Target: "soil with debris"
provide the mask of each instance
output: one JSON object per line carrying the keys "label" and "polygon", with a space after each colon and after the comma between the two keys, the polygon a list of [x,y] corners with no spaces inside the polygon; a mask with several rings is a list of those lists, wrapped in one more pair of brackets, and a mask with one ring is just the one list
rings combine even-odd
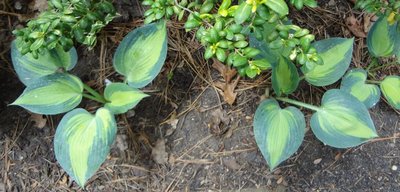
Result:
{"label": "soil with debris", "polygon": [[[398,141],[400,134],[400,123],[399,112],[392,109],[382,100],[371,112],[380,137],[356,148],[346,149],[337,149],[325,146],[315,138],[311,131],[307,131],[305,139],[298,152],[271,173],[255,143],[252,127],[252,118],[256,108],[266,90],[271,86],[266,83],[271,74],[264,74],[256,79],[236,79],[232,76],[229,81],[233,82],[235,92],[228,95],[221,93],[220,85],[225,83],[218,70],[222,67],[217,63],[207,62],[202,59],[200,45],[192,40],[192,34],[183,32],[181,23],[169,22],[169,56],[162,72],[153,83],[144,90],[153,96],[143,100],[134,110],[118,117],[118,135],[108,158],[97,173],[87,184],[86,191],[280,191],[400,191],[400,151]],[[32,114],[18,107],[8,105],[22,92],[24,87],[18,80],[12,69],[9,50],[9,45],[13,38],[11,32],[16,26],[24,24],[24,18],[30,16],[35,6],[26,1],[6,1],[0,1],[0,191],[82,191],[75,183],[71,181],[55,160],[52,144],[54,133],[61,116],[43,116]],[[320,1],[320,7],[315,9],[306,9],[300,12],[293,10],[291,16],[293,22],[309,29],[320,39],[333,36],[350,37],[356,36],[355,50],[353,62],[353,66],[366,66],[369,62],[362,33],[364,24],[370,21],[367,15],[351,10],[352,4],[344,0]],[[117,8],[122,16],[106,27],[100,35],[97,47],[92,52],[78,46],[80,62],[74,72],[86,82],[101,90],[104,85],[104,78],[118,79],[111,69],[112,53],[125,34],[142,23],[140,15],[143,11],[135,0],[114,1]],[[316,104],[326,88],[316,88],[303,84],[293,97]],[[377,77],[387,74],[400,74],[400,66],[380,69],[377,73]],[[85,101],[81,106],[91,110],[95,109],[97,104]],[[231,106],[224,101],[226,96],[236,101]]]}

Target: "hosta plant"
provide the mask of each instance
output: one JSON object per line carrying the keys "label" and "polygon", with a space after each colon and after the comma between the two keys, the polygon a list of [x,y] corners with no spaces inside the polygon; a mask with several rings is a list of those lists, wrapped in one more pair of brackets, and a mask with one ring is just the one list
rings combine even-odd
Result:
{"label": "hosta plant", "polygon": [[[114,116],[126,112],[134,107],[144,98],[148,95],[139,90],[150,83],[160,71],[166,58],[167,46],[166,23],[162,21],[138,28],[129,33],[122,41],[114,54],[113,65],[116,71],[125,78],[125,82],[111,82],[107,84],[102,95],[84,83],[76,76],[69,72],[77,62],[77,55],[75,47],[65,51],[61,44],[52,49],[44,49],[36,55],[32,53],[22,53],[18,43],[13,41],[11,51],[13,64],[19,78],[26,86],[25,90],[12,105],[17,105],[35,113],[50,115],[66,113],[57,127],[54,142],[54,148],[57,161],[61,166],[79,186],[84,187],[85,183],[94,175],[106,158],[116,135],[117,125]],[[99,102],[102,106],[93,114],[81,108],[75,109],[81,102],[85,98]]]}
{"label": "hosta plant", "polygon": [[[368,110],[378,102],[381,91],[394,108],[398,108],[400,97],[399,76],[388,76],[381,82],[368,80],[367,72],[362,69],[353,69],[348,71],[352,57],[354,39],[332,38],[314,42],[314,36],[306,29],[301,28],[293,24],[287,18],[289,8],[284,0],[252,0],[238,1],[224,0],[220,1],[210,0],[204,1],[146,0],[142,3],[150,8],[145,12],[146,22],[151,22],[162,18],[183,20],[186,11],[187,15],[184,27],[188,31],[194,30],[197,38],[205,48],[204,57],[208,59],[213,57],[237,69],[240,75],[254,77],[262,71],[272,70],[271,82],[274,93],[259,105],[255,113],[253,125],[255,138],[258,146],[264,157],[272,170],[296,152],[303,140],[307,124],[304,114],[296,106],[309,110],[313,112],[310,122],[311,129],[317,138],[327,145],[338,148],[344,148],[353,147],[364,143],[378,135]],[[320,105],[311,105],[287,97],[298,89],[299,84],[303,80],[312,85],[317,87],[332,85],[342,79],[340,88],[326,91],[321,100]],[[392,21],[395,17],[390,16],[382,20],[389,23],[383,27],[375,27],[377,31],[384,31],[388,34],[400,35],[397,30],[391,31],[390,25],[397,26],[397,22]],[[315,7],[317,2],[310,0],[293,0],[289,2],[299,10],[304,6]],[[399,45],[397,37],[384,40],[392,43],[392,49],[397,50]],[[280,102],[294,105],[281,109]],[[394,6],[388,6],[387,10],[392,14],[393,8],[398,9]],[[392,50],[382,50],[384,54],[394,53]],[[376,42],[385,37],[377,37]],[[358,5],[365,8],[369,5]]]}

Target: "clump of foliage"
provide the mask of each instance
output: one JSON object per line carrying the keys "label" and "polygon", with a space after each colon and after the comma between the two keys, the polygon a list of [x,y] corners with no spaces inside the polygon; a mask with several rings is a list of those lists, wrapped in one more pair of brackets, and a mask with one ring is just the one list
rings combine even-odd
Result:
{"label": "clump of foliage", "polygon": [[[57,127],[54,139],[54,148],[56,159],[61,166],[79,186],[84,187],[85,183],[92,177],[106,159],[117,132],[117,124],[114,116],[126,112],[134,107],[144,98],[148,95],[139,90],[150,83],[160,71],[166,58],[167,50],[167,37],[166,22],[152,23],[136,29],[129,33],[122,41],[114,54],[113,65],[116,71],[125,78],[125,82],[109,82],[106,86],[103,93],[98,92],[82,82],[80,78],[70,73],[77,63],[77,53],[72,44],[72,37],[82,43],[94,46],[95,33],[110,20],[113,16],[106,18],[107,22],[100,21],[100,14],[92,21],[99,20],[95,23],[90,22],[84,30],[85,38],[81,38],[75,34],[68,33],[66,29],[76,28],[91,13],[83,10],[111,10],[115,16],[115,11],[111,4],[101,4],[107,1],[90,2],[86,1],[54,1],[50,2],[51,10],[64,10],[64,12],[51,11],[41,14],[37,19],[30,21],[27,28],[21,29],[22,33],[28,33],[34,25],[34,30],[44,30],[40,38],[46,39],[56,31],[60,31],[59,39],[68,39],[71,43],[66,46],[61,42],[50,45],[42,43],[43,47],[30,52],[23,52],[25,44],[18,43],[26,36],[20,36],[12,43],[11,54],[13,65],[19,78],[26,86],[25,91],[10,105],[18,105],[32,112],[40,114],[51,115],[66,113]],[[70,12],[74,15],[70,20],[76,22],[66,28],[58,29],[58,27],[67,27],[62,24],[72,24],[64,20],[60,20],[50,31],[48,24],[39,22],[49,14],[61,14],[61,19],[65,12]],[[76,108],[84,98],[99,102],[102,106],[93,114],[81,108]],[[63,8],[67,4],[77,9]]]}
{"label": "clump of foliage", "polygon": [[357,0],[356,3],[355,8],[362,9],[368,12],[369,13],[375,14],[379,16],[387,16],[387,19],[390,24],[394,24],[395,22],[400,20],[399,7],[400,9],[400,1],[396,0]]}
{"label": "clump of foliage", "polygon": [[[314,35],[310,34],[309,30],[293,25],[287,17],[289,8],[284,0],[252,0],[238,1],[237,5],[230,0],[183,1],[171,0],[146,0],[142,3],[150,7],[145,13],[146,23],[164,18],[181,20],[186,19],[185,26],[186,31],[194,30],[197,38],[205,48],[204,57],[208,59],[214,57],[230,66],[235,67],[242,76],[255,77],[263,71],[272,70],[272,82],[273,94],[259,105],[255,114],[253,123],[255,139],[259,148],[272,170],[297,151],[301,144],[305,134],[306,124],[305,115],[297,108],[292,106],[282,109],[278,101],[298,106],[314,112],[310,121],[311,129],[319,140],[327,145],[338,148],[346,148],[356,146],[378,136],[377,132],[368,110],[379,101],[381,91],[388,101],[394,108],[399,109],[400,99],[400,76],[388,76],[381,82],[368,80],[368,71],[361,69],[349,69],[352,57],[354,40],[343,38],[331,38],[314,42]],[[398,9],[397,5],[385,4],[385,8],[389,15],[380,19],[371,30],[368,40],[368,47],[372,54],[378,57],[385,56],[396,53],[400,47],[399,38],[400,34],[397,22]],[[287,96],[296,91],[301,80],[318,87],[334,84],[342,78],[340,89],[330,89],[323,95],[320,107],[291,99]],[[304,6],[316,7],[316,2],[311,0],[291,0],[291,4],[300,9]],[[373,4],[357,1],[360,7],[372,6]],[[383,39],[387,44],[379,44]]]}
{"label": "clump of foliage", "polygon": [[94,47],[96,43],[96,34],[106,25],[116,17],[116,11],[112,3],[107,0],[52,0],[48,2],[48,9],[40,14],[38,17],[31,20],[27,23],[27,27],[20,29],[18,29],[13,32],[17,38],[16,40],[17,46],[22,54],[31,53],[34,58],[38,58],[39,53],[47,50],[51,50],[59,46],[63,48],[64,51],[69,51],[73,46],[76,41],[90,47]]}
{"label": "clump of foliage", "polygon": [[[187,15],[184,27],[188,31],[196,31],[196,37],[201,43],[205,47],[204,58],[208,59],[213,57],[237,69],[240,75],[247,76],[252,78],[264,71],[270,68],[273,61],[259,57],[260,50],[250,46],[252,37],[258,40],[262,40],[268,42],[272,50],[280,53],[280,55],[292,61],[309,69],[322,64],[322,60],[316,52],[315,48],[311,45],[315,38],[308,30],[292,24],[286,16],[289,10],[287,4],[282,0],[255,0],[239,1],[239,4],[233,4],[231,0],[215,1],[216,0],[197,1],[189,2],[185,0],[179,2],[175,0],[145,0],[142,5],[148,5],[149,9],[145,13],[145,22],[151,22],[158,19],[175,17],[179,20],[183,19],[186,11]],[[300,8],[304,5],[312,6],[316,5],[315,1],[307,1],[297,0],[292,2]]]}

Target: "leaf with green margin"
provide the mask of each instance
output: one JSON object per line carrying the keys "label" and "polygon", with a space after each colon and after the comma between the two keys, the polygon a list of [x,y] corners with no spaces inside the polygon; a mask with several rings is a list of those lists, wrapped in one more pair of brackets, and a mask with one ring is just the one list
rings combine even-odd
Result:
{"label": "leaf with green margin", "polygon": [[78,106],[82,99],[83,88],[83,84],[79,78],[73,75],[62,73],[56,73],[54,74],[48,75],[40,78],[34,81],[34,82],[27,86],[23,93],[10,105],[17,105],[22,107],[32,112],[40,114],[51,115],[67,112]]}
{"label": "leaf with green margin", "polygon": [[400,110],[400,76],[388,76],[381,82],[380,87],[382,92],[384,96],[387,100],[391,106],[398,110]]}
{"label": "leaf with green margin", "polygon": [[135,88],[141,88],[149,84],[159,73],[165,61],[167,52],[167,39],[166,22],[162,20],[161,22],[148,24],[138,28],[129,33],[122,41],[118,47],[114,56],[113,61],[114,66],[117,72],[125,76],[129,85]]}
{"label": "leaf with green margin", "polygon": [[289,94],[294,92],[297,88],[300,80],[299,79],[299,75],[296,66],[289,60],[287,58],[281,57],[277,66],[273,66],[272,71],[272,85],[274,90],[278,97],[282,94]]}
{"label": "leaf with green margin", "polygon": [[340,89],[351,94],[364,104],[367,108],[370,108],[374,106],[379,101],[380,97],[380,90],[378,86],[376,85],[371,84],[367,84],[365,83],[367,79],[367,73],[365,70],[361,69],[352,69],[344,76],[342,80]]}
{"label": "leaf with green margin", "polygon": [[266,5],[271,9],[280,15],[280,17],[282,17],[288,15],[289,11],[289,9],[285,1],[283,0],[267,0],[266,2],[265,0],[265,5]]}
{"label": "leaf with green margin", "polygon": [[67,113],[62,119],[57,128],[54,140],[54,145],[55,155],[57,160],[61,166],[68,174],[72,179],[76,181],[79,186],[84,187],[86,181],[92,177],[106,159],[116,135],[117,127],[114,116],[107,108],[99,108],[94,116],[83,109],[79,108]]}
{"label": "leaf with green margin", "polygon": [[395,50],[396,32],[397,24],[391,25],[390,26],[387,20],[387,17],[380,17],[373,25],[368,33],[367,39],[367,43],[368,49],[371,54],[376,57],[386,57],[392,55],[394,50]]}
{"label": "leaf with green margin", "polygon": [[338,148],[344,148],[353,147],[362,144],[370,139],[378,136],[374,125],[367,108],[359,100],[343,90],[333,89],[325,93],[322,99],[322,106],[312,115],[310,124],[312,130],[318,139],[327,145]]}
{"label": "leaf with green margin", "polygon": [[77,53],[74,47],[69,52],[65,52],[62,47],[58,47],[49,51],[50,50],[44,50],[43,53],[39,54],[37,59],[34,58],[31,53],[29,53],[22,55],[18,49],[15,41],[13,41],[11,47],[11,56],[13,65],[16,72],[21,82],[27,86],[32,83],[37,79],[41,77],[55,73],[60,67],[66,71],[71,70],[75,66],[77,62]]}
{"label": "leaf with green margin", "polygon": [[124,83],[110,83],[105,89],[104,96],[107,101],[110,101],[104,105],[107,108],[115,114],[119,114],[124,113],[136,106],[142,99],[148,96],[149,95],[145,94],[139,90],[131,87]]}
{"label": "leaf with green margin", "polygon": [[304,138],[306,125],[304,116],[296,107],[288,107],[284,109],[281,109],[278,103],[275,99],[267,99],[260,104],[257,109],[255,114],[253,123],[254,131],[254,135],[258,146],[269,166],[271,171],[282,162],[287,159],[298,150]]}
{"label": "leaf with green margin", "polygon": [[301,68],[304,74],[306,81],[313,85],[318,86],[326,86],[334,83],[340,79],[345,73],[349,67],[352,58],[353,46],[354,38],[350,39],[342,38],[330,38],[312,43],[323,60],[323,65],[316,65],[311,71],[305,67]]}

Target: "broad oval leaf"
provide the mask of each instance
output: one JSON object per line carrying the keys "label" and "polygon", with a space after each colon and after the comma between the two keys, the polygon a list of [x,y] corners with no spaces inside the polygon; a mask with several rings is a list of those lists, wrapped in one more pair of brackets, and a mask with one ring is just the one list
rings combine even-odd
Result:
{"label": "broad oval leaf", "polygon": [[376,57],[384,57],[392,55],[395,48],[396,34],[396,26],[398,25],[392,24],[394,25],[389,25],[389,23],[387,19],[387,17],[380,17],[373,25],[368,33],[367,39],[367,43],[368,49],[371,54]]}
{"label": "broad oval leaf", "polygon": [[148,96],[149,95],[145,94],[139,90],[131,87],[124,83],[111,83],[105,88],[104,97],[109,102],[105,104],[106,109],[107,108],[115,114],[119,114],[124,113],[136,106],[142,99]]}
{"label": "broad oval leaf", "polygon": [[400,110],[400,76],[388,76],[380,83],[381,90],[384,96],[387,100],[391,106],[398,110]]}
{"label": "broad oval leaf", "polygon": [[166,21],[156,23],[148,24],[138,28],[129,33],[122,41],[118,47],[114,56],[113,63],[117,72],[125,76],[129,85],[135,88],[142,88],[151,82],[159,73],[165,61],[167,52],[167,44]]}
{"label": "broad oval leaf", "polygon": [[365,70],[361,69],[352,69],[346,74],[342,80],[340,89],[351,94],[364,104],[367,108],[371,108],[372,107],[379,101],[380,97],[380,90],[378,86],[377,85],[369,84],[364,83],[367,79],[367,73]]}
{"label": "broad oval leaf", "polygon": [[361,144],[370,139],[378,136],[375,127],[368,111],[364,104],[348,93],[337,89],[332,89],[325,93],[322,99],[322,105],[312,116],[310,125],[317,138],[327,145],[338,148],[344,148],[353,147]]}
{"label": "broad oval leaf", "polygon": [[68,174],[72,179],[76,181],[79,186],[84,187],[86,181],[92,177],[106,159],[117,132],[117,125],[113,114],[108,109],[104,108],[99,108],[94,116],[85,110],[79,108],[67,113],[60,122],[57,128],[54,140],[54,145],[55,155],[57,160],[61,166]]}
{"label": "broad oval leaf", "polygon": [[280,17],[286,16],[289,12],[289,9],[285,1],[283,0],[267,0],[269,1],[265,1],[265,3],[268,7],[274,11],[279,14]]}
{"label": "broad oval leaf", "polygon": [[45,50],[39,54],[37,59],[34,58],[31,53],[29,53],[22,55],[18,49],[15,40],[11,46],[11,56],[14,68],[21,82],[22,82],[27,86],[33,82],[37,79],[41,77],[55,73],[59,68],[68,71],[72,69],[76,65],[77,61],[77,53],[74,47],[69,52],[65,52],[62,47],[58,47],[51,50]]}
{"label": "broad oval leaf", "polygon": [[62,73],[56,73],[49,75],[45,76],[38,79],[26,87],[24,91],[17,99],[12,105],[18,105],[32,112],[40,114],[52,115],[67,112],[78,106],[82,99],[83,87],[81,80],[77,77],[73,75]]}
{"label": "broad oval leaf", "polygon": [[235,22],[239,24],[241,24],[245,21],[251,16],[252,12],[252,5],[245,2],[242,2],[236,10],[234,16],[235,14]]}
{"label": "broad oval leaf", "polygon": [[284,109],[281,109],[278,103],[275,99],[269,99],[262,102],[258,107],[255,114],[253,124],[256,142],[259,148],[271,169],[272,170],[282,162],[287,159],[297,151],[303,140],[305,133],[305,127],[306,127],[304,115],[296,107],[288,107]]}
{"label": "broad oval leaf", "polygon": [[279,97],[282,94],[288,94],[292,93],[297,89],[299,82],[299,75],[296,66],[289,60],[283,57],[281,57],[277,65],[273,66],[272,73],[272,85],[275,92]]}
{"label": "broad oval leaf", "polygon": [[354,39],[338,38],[331,38],[315,42],[313,45],[317,50],[323,60],[323,65],[316,65],[312,70],[308,70],[305,66],[301,68],[304,74],[306,81],[313,85],[318,86],[326,86],[334,83],[340,79],[345,73],[349,67],[352,58],[353,46]]}

